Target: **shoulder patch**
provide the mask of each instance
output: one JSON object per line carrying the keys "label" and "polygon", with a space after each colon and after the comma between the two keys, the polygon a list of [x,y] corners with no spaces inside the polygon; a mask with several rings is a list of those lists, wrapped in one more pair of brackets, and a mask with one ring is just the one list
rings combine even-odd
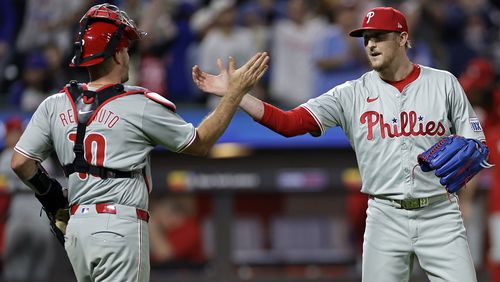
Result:
{"label": "shoulder patch", "polygon": [[154,101],[166,107],[174,112],[176,112],[176,108],[175,104],[170,101],[157,93],[153,92],[147,92],[146,91],[145,96]]}
{"label": "shoulder patch", "polygon": [[469,118],[469,122],[471,127],[474,132],[482,132],[483,130],[480,123],[478,118]]}

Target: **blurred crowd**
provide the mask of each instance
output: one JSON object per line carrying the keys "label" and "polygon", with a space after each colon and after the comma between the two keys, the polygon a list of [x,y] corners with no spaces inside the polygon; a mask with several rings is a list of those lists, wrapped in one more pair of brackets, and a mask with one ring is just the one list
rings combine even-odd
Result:
{"label": "blurred crowd", "polygon": [[[290,108],[321,94],[344,81],[356,78],[367,69],[361,40],[347,37],[348,31],[358,26],[366,10],[376,5],[391,5],[401,10],[407,15],[413,48],[409,51],[411,59],[417,63],[448,70],[458,77],[464,74],[470,61],[475,58],[485,58],[496,70],[500,65],[500,13],[498,1],[478,0],[425,0],[403,1],[348,0],[120,0],[110,2],[125,10],[148,35],[130,48],[132,63],[130,84],[139,84],[163,95],[176,103],[189,103],[212,106],[214,102],[198,91],[191,81],[191,67],[198,64],[204,71],[218,73],[215,60],[219,57],[226,61],[230,54],[241,64],[257,51],[268,51],[271,55],[270,71],[252,94],[286,108]],[[59,91],[70,79],[88,81],[86,70],[69,68],[68,64],[73,54],[73,44],[80,17],[90,6],[105,1],[79,0],[5,0],[0,2],[0,106],[32,112],[44,98]]]}
{"label": "blurred crowd", "polygon": [[[366,11],[375,6],[393,6],[407,15],[412,45],[409,54],[413,62],[450,71],[458,78],[480,118],[492,150],[493,163],[500,164],[500,85],[498,81],[500,66],[500,3],[494,0],[415,0],[411,1],[337,0],[123,0],[110,1],[74,0],[1,0],[0,5],[0,108],[32,113],[46,97],[57,92],[72,79],[87,82],[89,77],[84,69],[71,69],[68,64],[74,53],[73,44],[80,17],[92,5],[107,2],[114,4],[125,10],[148,35],[129,49],[131,57],[131,74],[129,84],[137,84],[159,93],[175,103],[191,104],[211,108],[215,101],[197,90],[191,79],[191,67],[197,65],[209,73],[218,73],[216,59],[221,57],[225,63],[230,55],[242,64],[257,51],[267,51],[271,54],[270,70],[251,94],[284,108],[292,108],[348,80],[355,79],[369,69],[364,56],[362,40],[348,37],[348,31],[358,27]],[[158,213],[166,216],[152,223],[153,261],[160,263],[167,261],[175,254],[183,254],[197,262],[204,259],[199,244],[200,231],[192,221],[192,205],[185,201],[166,203],[159,200],[151,205]],[[500,172],[490,171],[467,189],[470,193],[463,198],[474,203],[474,187],[487,187],[491,194],[488,208],[497,215],[496,221],[500,224],[500,204],[493,200],[500,198]],[[4,217],[8,206],[1,203],[7,197],[19,197],[24,190],[13,192],[5,188],[7,181],[0,177],[0,208],[7,207],[0,214]],[[176,244],[181,236],[168,225],[192,232],[195,247]],[[13,120],[6,130],[10,133],[19,134],[20,125]],[[498,278],[500,282],[500,249],[491,255],[495,257]],[[7,143],[4,153],[8,154],[13,144]],[[491,233],[491,239],[497,238]]]}

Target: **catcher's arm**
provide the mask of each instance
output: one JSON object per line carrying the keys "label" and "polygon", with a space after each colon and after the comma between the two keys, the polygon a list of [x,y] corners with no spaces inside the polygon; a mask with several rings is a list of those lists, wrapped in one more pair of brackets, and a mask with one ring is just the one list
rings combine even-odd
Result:
{"label": "catcher's arm", "polygon": [[440,182],[446,189],[449,193],[454,193],[462,187],[474,176],[480,171],[485,168],[491,168],[493,165],[487,162],[489,150],[485,144],[477,140],[455,135],[451,135],[439,141],[417,157],[417,159],[422,171],[427,172],[435,170],[435,175],[440,178]]}
{"label": "catcher's arm", "polygon": [[53,232],[59,242],[64,246],[64,237],[66,224],[69,219],[68,208],[68,202],[63,193],[62,187],[56,179],[50,177],[40,164],[40,163],[34,160],[28,158],[16,152],[13,155],[11,163],[11,167],[21,180],[35,192],[35,196],[41,203],[49,219],[52,232]]}

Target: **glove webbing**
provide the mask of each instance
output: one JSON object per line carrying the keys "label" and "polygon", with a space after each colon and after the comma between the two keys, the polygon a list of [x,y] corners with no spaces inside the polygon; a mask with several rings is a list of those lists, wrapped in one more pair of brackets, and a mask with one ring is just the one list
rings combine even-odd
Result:
{"label": "glove webbing", "polygon": [[433,146],[433,147],[429,153],[427,157],[422,155],[421,158],[422,159],[426,161],[428,161],[430,156],[433,156],[436,151],[441,148],[444,143],[447,142],[447,139],[443,139]]}

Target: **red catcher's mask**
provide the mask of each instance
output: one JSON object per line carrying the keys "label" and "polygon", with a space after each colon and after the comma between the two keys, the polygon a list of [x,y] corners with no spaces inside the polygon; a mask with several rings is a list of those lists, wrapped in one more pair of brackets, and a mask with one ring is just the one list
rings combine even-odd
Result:
{"label": "red catcher's mask", "polygon": [[110,4],[103,4],[92,6],[80,20],[80,29],[77,40],[75,43],[75,55],[72,60],[70,66],[86,67],[100,63],[122,49],[128,47],[130,41],[140,39],[147,34],[139,30],[135,24],[125,12]]}

